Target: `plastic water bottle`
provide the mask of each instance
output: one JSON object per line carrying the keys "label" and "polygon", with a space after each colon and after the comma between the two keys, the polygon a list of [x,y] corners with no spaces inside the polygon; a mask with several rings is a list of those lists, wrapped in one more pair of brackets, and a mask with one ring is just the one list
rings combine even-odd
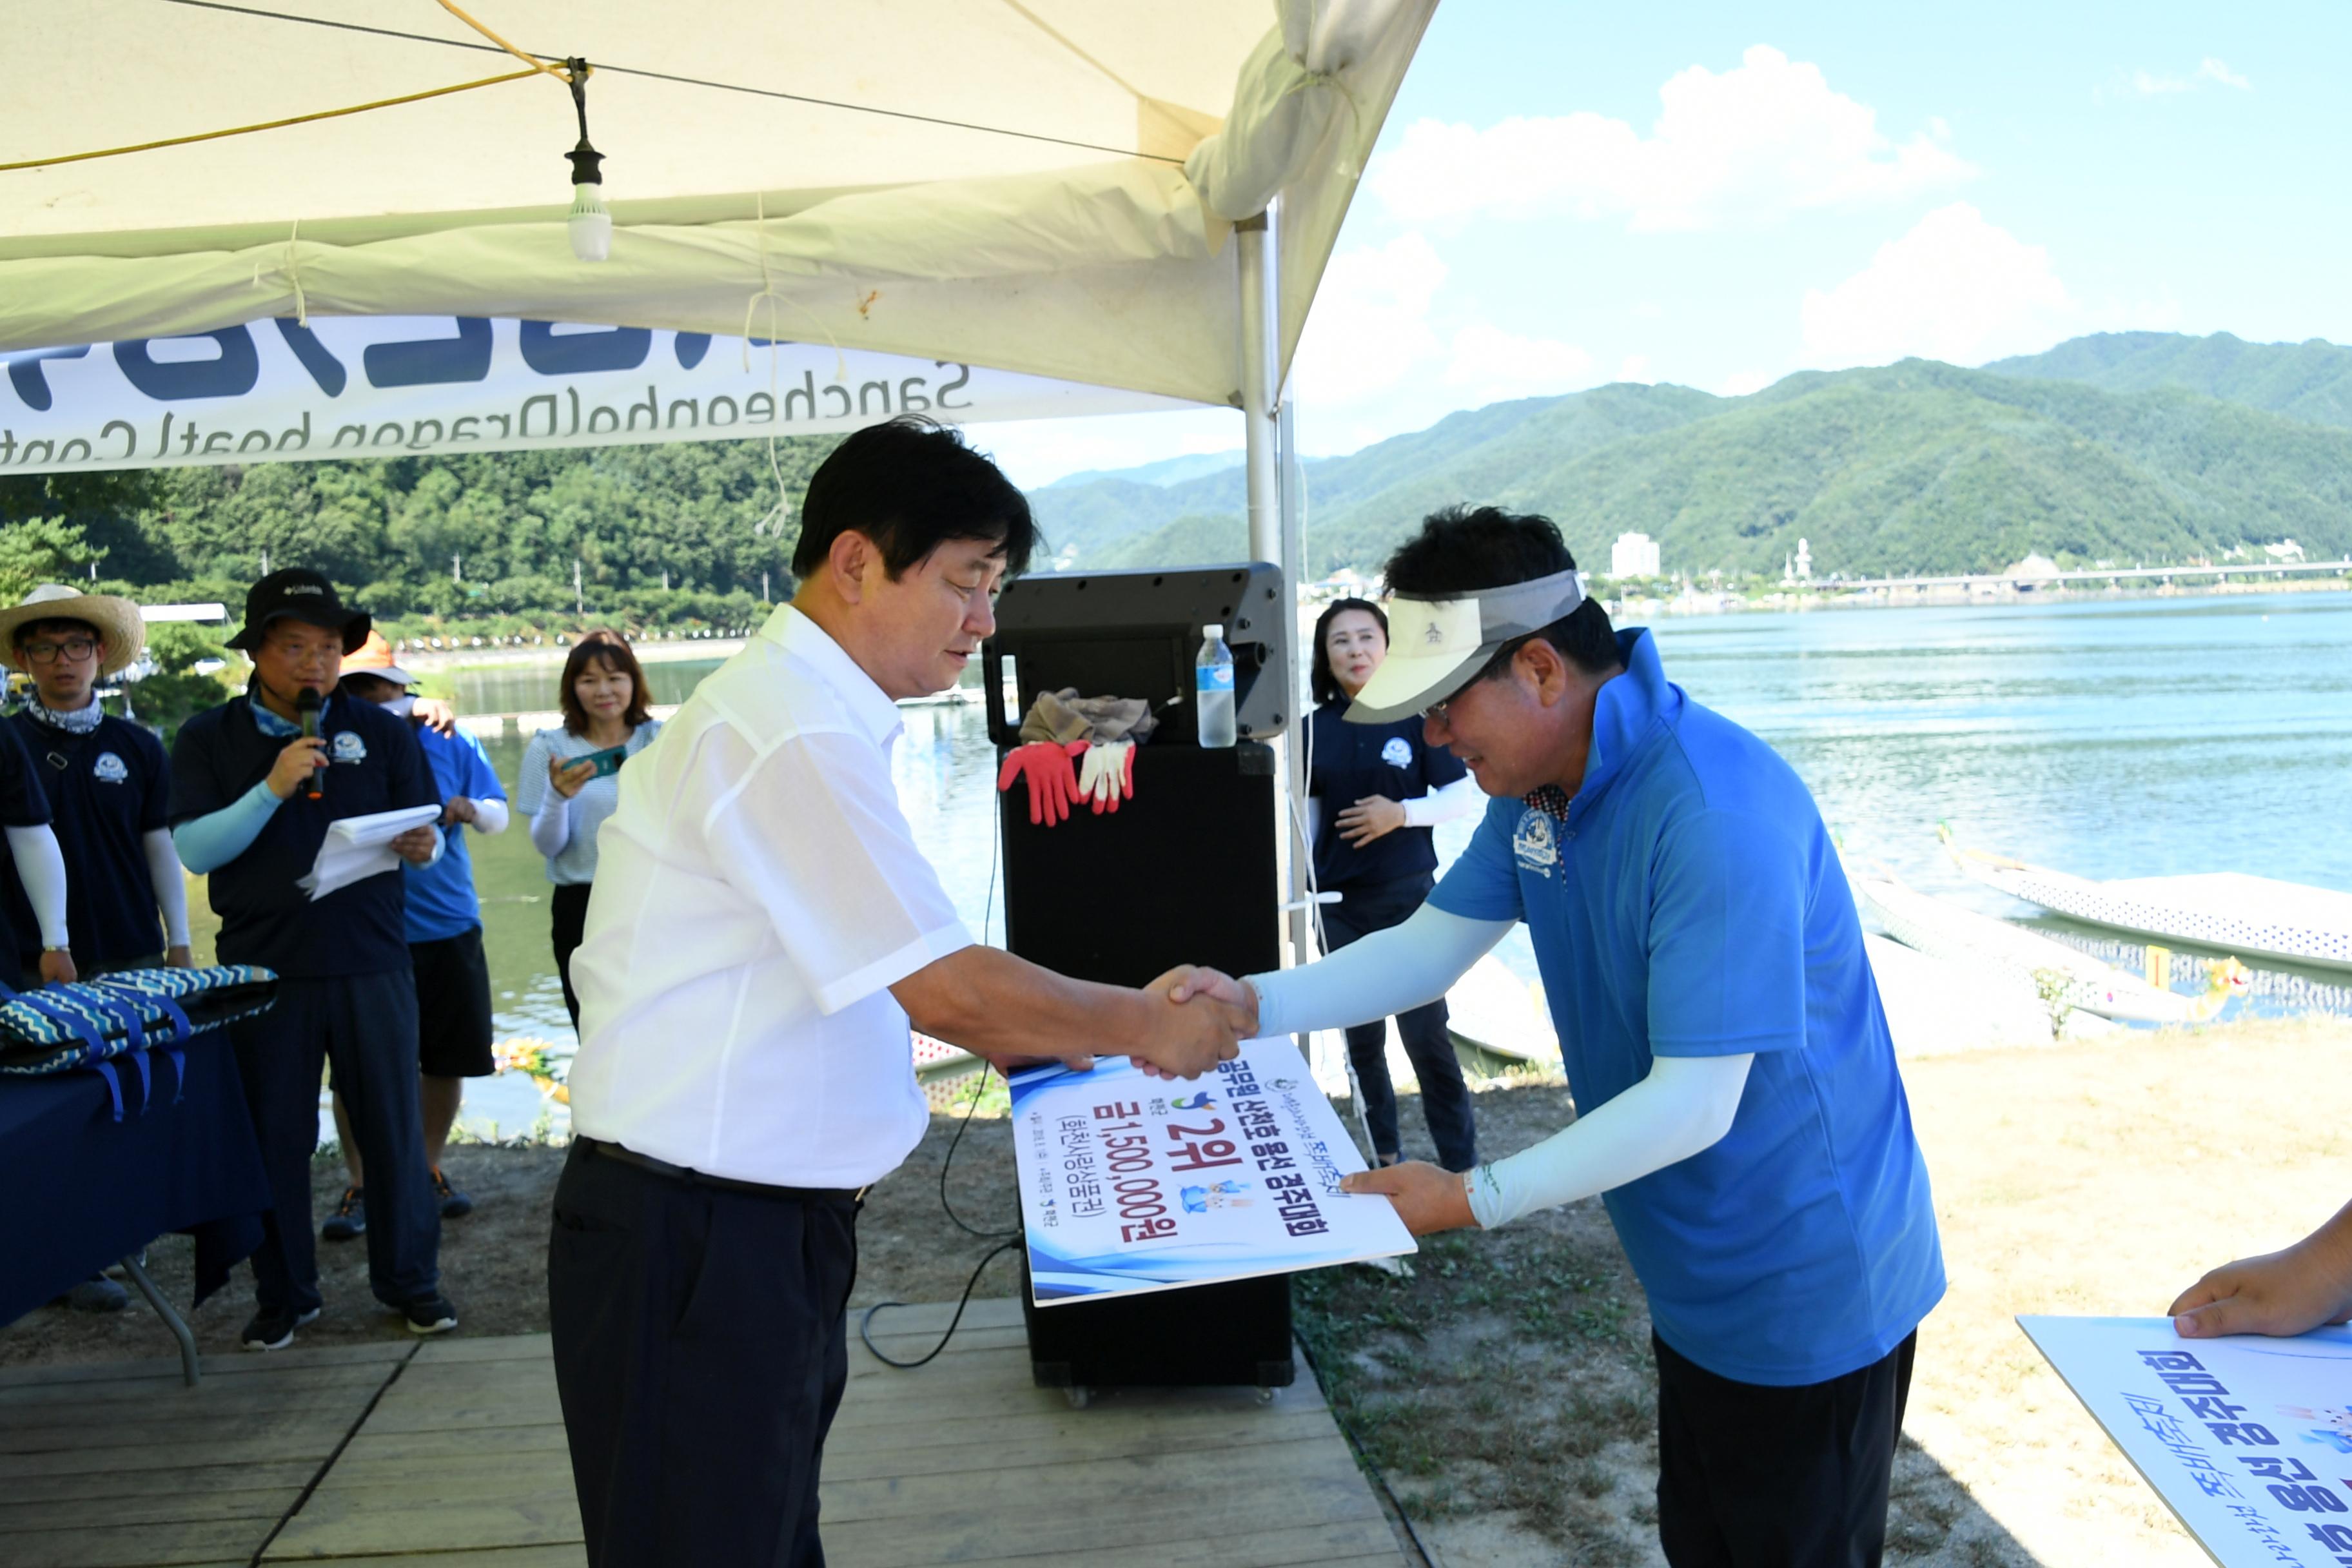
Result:
{"label": "plastic water bottle", "polygon": [[1233,654],[1224,640],[1223,625],[1213,623],[1203,626],[1204,638],[1196,660],[1197,743],[1203,748],[1232,748],[1236,742],[1234,707],[1235,670]]}

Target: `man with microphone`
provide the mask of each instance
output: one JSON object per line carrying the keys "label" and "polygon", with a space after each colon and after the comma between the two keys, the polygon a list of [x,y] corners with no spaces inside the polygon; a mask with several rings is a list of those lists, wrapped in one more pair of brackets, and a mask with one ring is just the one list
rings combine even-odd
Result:
{"label": "man with microphone", "polygon": [[[376,705],[333,695],[342,658],[366,640],[370,616],[344,606],[324,575],[298,567],[271,574],[249,589],[243,628],[227,643],[254,660],[247,694],[188,719],[173,745],[171,797],[173,840],[187,868],[208,877],[211,905],[221,920],[218,962],[269,967],[281,980],[273,1009],[231,1027],[234,1045],[276,1204],[254,1261],[257,1310],[241,1336],[248,1350],[282,1349],[321,1309],[310,1215],[310,1163],[317,1143],[321,1063],[329,1058],[369,1173],[371,1284],[379,1300],[421,1335],[454,1329],[457,1311],[438,1289],[439,1214],[424,1158],[418,1097],[418,1016],[406,938],[403,878],[389,869],[313,900],[303,887],[333,821],[442,802],[411,725]],[[428,825],[401,834],[391,846],[410,865],[432,865],[444,851],[439,828]]]}

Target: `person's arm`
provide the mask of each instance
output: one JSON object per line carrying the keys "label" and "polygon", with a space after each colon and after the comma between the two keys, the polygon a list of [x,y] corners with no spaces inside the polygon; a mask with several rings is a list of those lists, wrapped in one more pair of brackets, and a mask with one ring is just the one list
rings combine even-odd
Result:
{"label": "person's arm", "polygon": [[1181,1004],[1172,1000],[1169,975],[1139,990],[1071,979],[996,949],[973,944],[939,959],[888,986],[917,1030],[988,1058],[1052,1057],[1076,1060],[1099,1054],[1126,1054],[1148,1062],[1166,1076],[1195,1077],[1235,1055],[1247,1019],[1243,1010],[1208,998]]}
{"label": "person's arm", "polygon": [[166,962],[175,966],[186,966],[192,963],[192,947],[184,869],[170,830],[156,827],[142,834],[142,843],[159,910],[163,916],[167,940]]}
{"label": "person's arm", "polygon": [[510,818],[508,802],[502,798],[474,798],[470,825],[479,835],[493,836],[501,833],[509,826]]}
{"label": "person's arm", "polygon": [[6,827],[4,832],[19,879],[36,918],[44,949],[64,948],[68,942],[67,917],[67,871],[60,847],[51,826],[45,825]]}
{"label": "person's arm", "polygon": [[2246,1332],[2291,1338],[2322,1325],[2352,1322],[2352,1204],[2348,1204],[2307,1237],[2281,1251],[2236,1260],[2209,1272],[2174,1300],[2168,1310],[2180,1337],[2201,1338]]}
{"label": "person's arm", "polygon": [[283,801],[265,778],[223,809],[183,821],[170,832],[181,865],[196,875],[207,875],[234,860],[250,847]]}
{"label": "person's arm", "polygon": [[556,791],[549,789],[539,810],[530,819],[530,835],[533,846],[547,858],[553,859],[562,853],[571,837],[570,801]]}
{"label": "person's arm", "polygon": [[1177,982],[1184,996],[1205,994],[1238,1006],[1252,1015],[1252,1037],[1271,1037],[1350,1026],[1411,1010],[1440,996],[1511,930],[1513,921],[1469,920],[1425,903],[1400,925],[1370,934],[1315,963],[1287,970],[1249,976],[1237,983],[1206,969],[1190,971]]}
{"label": "person's arm", "polygon": [[1402,802],[1405,826],[1430,827],[1472,815],[1484,808],[1486,799],[1473,779],[1465,775],[1425,795]]}

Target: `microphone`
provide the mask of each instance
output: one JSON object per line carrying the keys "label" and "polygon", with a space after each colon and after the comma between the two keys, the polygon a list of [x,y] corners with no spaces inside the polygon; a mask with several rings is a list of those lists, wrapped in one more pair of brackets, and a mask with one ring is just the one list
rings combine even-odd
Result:
{"label": "microphone", "polygon": [[[301,733],[305,738],[317,739],[320,733],[320,717],[323,699],[316,689],[306,686],[298,694],[296,704],[300,717]],[[307,798],[316,801],[322,798],[322,771],[314,769],[307,788]]]}

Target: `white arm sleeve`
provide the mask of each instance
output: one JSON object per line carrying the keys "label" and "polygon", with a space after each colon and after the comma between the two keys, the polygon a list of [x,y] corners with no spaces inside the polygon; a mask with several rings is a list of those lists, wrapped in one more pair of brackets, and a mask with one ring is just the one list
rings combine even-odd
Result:
{"label": "white arm sleeve", "polygon": [[1412,827],[1429,827],[1470,815],[1484,808],[1486,798],[1471,777],[1466,775],[1429,794],[1402,802],[1406,826]]}
{"label": "white arm sleeve", "polygon": [[4,832],[20,880],[38,924],[44,948],[65,947],[68,942],[67,924],[67,871],[59,846],[50,826],[8,826]]}
{"label": "white arm sleeve", "polygon": [[1753,1057],[1738,1055],[1715,1057],[1658,1057],[1646,1078],[1543,1142],[1511,1156],[1476,1168],[1467,1178],[1470,1206],[1481,1227],[1491,1228],[1540,1208],[1552,1207],[1618,1187],[1706,1150],[1727,1133],[1738,1107]]}
{"label": "white arm sleeve", "polygon": [[472,826],[477,832],[485,835],[494,835],[503,832],[509,825],[510,817],[509,803],[502,799],[478,799],[475,801],[476,814]]}
{"label": "white arm sleeve", "polygon": [[571,837],[570,801],[551,788],[547,793],[544,802],[530,821],[530,835],[534,847],[545,857],[551,859],[562,854]]}
{"label": "white arm sleeve", "polygon": [[1259,1000],[1257,1034],[1268,1037],[1362,1024],[1405,1011],[1437,998],[1507,933],[1517,922],[1475,921],[1450,914],[1426,902],[1402,924],[1370,935],[1309,965],[1246,978]]}
{"label": "white arm sleeve", "polygon": [[184,873],[169,829],[158,828],[142,834],[142,842],[158,908],[163,918],[168,947],[191,946]]}

